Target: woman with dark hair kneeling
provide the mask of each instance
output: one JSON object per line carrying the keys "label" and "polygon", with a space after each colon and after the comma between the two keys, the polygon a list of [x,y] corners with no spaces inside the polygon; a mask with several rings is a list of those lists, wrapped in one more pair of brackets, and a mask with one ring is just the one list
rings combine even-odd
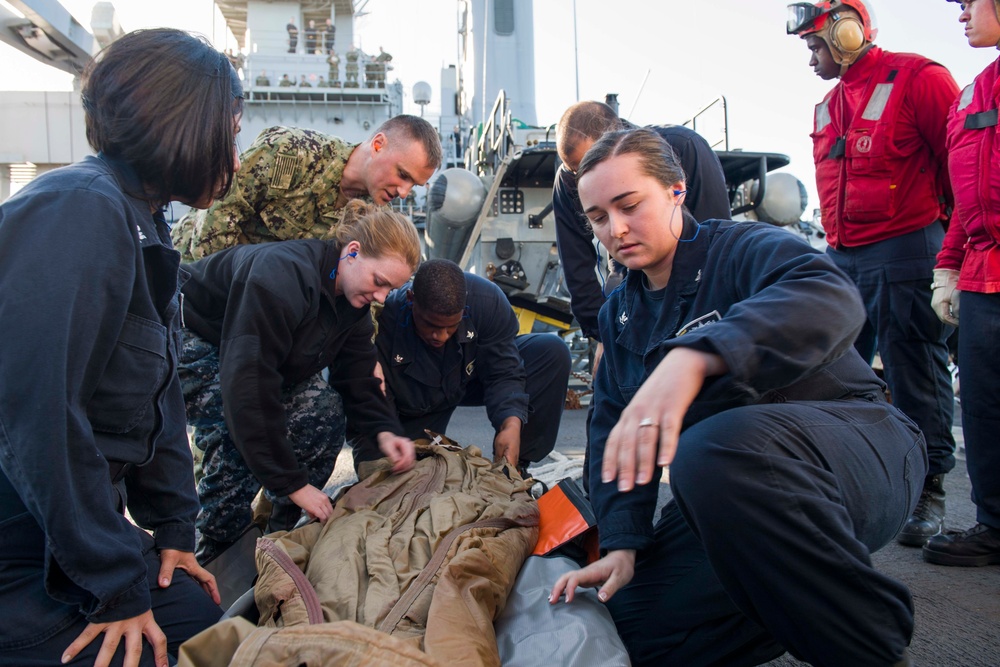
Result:
{"label": "woman with dark hair kneeling", "polygon": [[181,643],[217,620],[222,613],[215,581],[194,559],[194,521],[198,510],[181,393],[176,371],[180,340],[179,253],[173,250],[162,209],[172,199],[204,208],[228,188],[240,164],[234,144],[242,111],[242,87],[227,59],[206,41],[172,29],[128,33],[100,53],[84,74],[82,92],[87,138],[97,155],[38,177],[0,207],[0,341],[0,527],[0,665],[165,665]]}
{"label": "woman with dark hair kneeling", "polygon": [[[787,651],[814,665],[890,665],[903,659],[913,628],[912,603],[906,587],[873,569],[868,555],[892,539],[915,505],[926,469],[925,442],[915,425],[884,400],[884,386],[851,346],[866,317],[855,287],[825,256],[783,230],[763,224],[708,221],[700,225],[683,213],[684,175],[668,146],[652,130],[640,129],[607,134],[589,150],[578,169],[579,196],[597,237],[630,272],[600,312],[601,337],[606,347],[596,380],[596,407],[591,428],[590,490],[605,556],[592,565],[560,577],[549,600],[572,599],[577,586],[599,586],[635,664],[759,664]],[[674,498],[653,526],[658,483],[667,466]]]}
{"label": "woman with dark hair kneeling", "polygon": [[[355,428],[375,439],[382,454],[390,458],[398,472],[414,464],[414,446],[404,432],[373,374],[376,361],[370,303],[383,302],[390,290],[407,282],[420,260],[419,238],[413,224],[403,215],[356,200],[349,202],[331,240],[297,240],[233,247],[186,265],[192,276],[184,287],[185,343],[180,373],[190,422],[196,429],[195,445],[204,452],[203,476],[198,486],[202,509],[197,521],[200,537],[197,556],[203,564],[229,546],[252,523],[251,503],[262,485],[273,504],[270,530],[291,529],[303,511],[324,522],[333,511],[331,500],[322,490],[334,467],[346,430],[345,412]],[[324,368],[330,368],[329,382],[319,375]]]}

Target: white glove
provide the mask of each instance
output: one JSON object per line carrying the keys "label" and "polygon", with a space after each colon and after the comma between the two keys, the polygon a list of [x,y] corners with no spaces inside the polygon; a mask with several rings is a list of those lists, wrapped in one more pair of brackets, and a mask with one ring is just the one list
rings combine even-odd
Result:
{"label": "white glove", "polygon": [[956,289],[959,276],[959,271],[948,269],[936,269],[933,271],[932,296],[931,305],[940,320],[947,324],[959,326],[959,303],[960,291]]}

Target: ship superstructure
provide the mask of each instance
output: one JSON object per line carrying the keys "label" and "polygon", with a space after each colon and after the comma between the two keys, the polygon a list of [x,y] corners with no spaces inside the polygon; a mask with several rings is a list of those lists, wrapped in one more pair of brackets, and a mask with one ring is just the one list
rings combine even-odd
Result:
{"label": "ship superstructure", "polygon": [[[216,0],[216,4],[239,48],[226,52],[242,77],[246,102],[239,144],[247,147],[263,129],[278,124],[314,129],[352,141],[363,141],[380,122],[402,112],[403,86],[391,76],[391,56],[384,52],[369,55],[356,47],[354,25],[356,13],[353,0]],[[0,201],[39,173],[80,160],[92,152],[86,140],[77,77],[74,91],[6,92],[0,97]],[[8,0],[23,16],[17,15],[0,6],[0,39],[46,64],[78,76],[96,52],[122,34],[111,2],[96,3],[89,31],[56,0]]]}

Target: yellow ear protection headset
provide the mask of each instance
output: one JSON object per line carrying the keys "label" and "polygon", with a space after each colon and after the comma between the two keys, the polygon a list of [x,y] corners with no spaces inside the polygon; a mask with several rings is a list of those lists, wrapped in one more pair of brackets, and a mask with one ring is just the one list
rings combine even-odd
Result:
{"label": "yellow ear protection headset", "polygon": [[826,41],[831,50],[834,61],[841,66],[841,76],[845,73],[847,68],[855,62],[869,42],[866,41],[864,26],[857,14],[850,10],[838,8],[830,12],[825,28],[817,34]]}
{"label": "yellow ear protection headset", "polygon": [[856,57],[857,53],[866,45],[863,24],[855,14],[839,11],[831,12],[830,39],[831,45],[847,57]]}

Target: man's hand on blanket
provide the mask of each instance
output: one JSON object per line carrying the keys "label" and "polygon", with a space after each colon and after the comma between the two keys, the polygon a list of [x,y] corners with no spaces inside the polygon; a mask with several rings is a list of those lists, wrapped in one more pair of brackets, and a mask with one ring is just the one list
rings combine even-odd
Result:
{"label": "man's hand on blanket", "polygon": [[416,460],[415,447],[414,443],[408,438],[396,435],[390,432],[380,432],[377,437],[379,449],[384,456],[388,457],[393,466],[393,472],[398,473],[410,470],[414,465]]}
{"label": "man's hand on blanket", "polygon": [[604,557],[584,568],[564,574],[558,579],[549,596],[550,605],[559,601],[560,596],[564,595],[567,603],[573,601],[577,587],[591,587],[600,586],[597,598],[606,603],[617,591],[628,583],[634,575],[635,557],[635,550],[622,549],[609,551]]}
{"label": "man's hand on blanket", "polygon": [[333,509],[331,499],[322,491],[311,485],[306,485],[288,496],[295,504],[305,511],[310,518],[324,522],[331,516]]}
{"label": "man's hand on blanket", "polygon": [[518,416],[511,416],[504,420],[500,430],[496,433],[493,445],[494,450],[493,455],[494,462],[504,458],[511,467],[519,465],[522,422]]}

